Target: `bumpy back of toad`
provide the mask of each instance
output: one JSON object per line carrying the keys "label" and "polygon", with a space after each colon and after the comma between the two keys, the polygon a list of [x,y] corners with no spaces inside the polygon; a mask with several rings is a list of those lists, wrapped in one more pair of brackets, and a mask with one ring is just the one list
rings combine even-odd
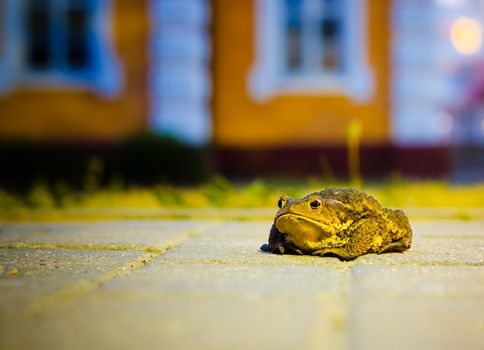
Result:
{"label": "bumpy back of toad", "polygon": [[324,198],[337,200],[345,204],[352,209],[350,211],[352,215],[359,217],[364,216],[368,214],[379,215],[383,215],[383,208],[379,202],[376,199],[362,191],[355,189],[329,188],[320,192],[321,196]]}

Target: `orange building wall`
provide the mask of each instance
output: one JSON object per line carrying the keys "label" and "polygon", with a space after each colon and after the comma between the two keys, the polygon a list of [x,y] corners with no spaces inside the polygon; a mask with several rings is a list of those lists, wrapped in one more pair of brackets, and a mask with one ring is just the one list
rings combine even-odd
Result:
{"label": "orange building wall", "polygon": [[214,50],[213,75],[214,91],[213,109],[214,123],[213,135],[215,144],[226,147],[246,149],[265,147],[329,145],[341,144],[345,143],[346,129],[349,121],[355,117],[360,118],[363,126],[362,142],[366,144],[383,144],[389,142],[389,100],[388,77],[389,73],[388,50],[389,39],[388,28],[389,0],[367,0],[368,52],[369,63],[374,76],[375,91],[370,103],[357,105],[344,96],[327,96],[282,95],[261,104],[251,100],[248,89],[248,77],[254,61],[254,19],[255,1],[243,0],[213,0],[214,20],[213,26]]}
{"label": "orange building wall", "polygon": [[112,99],[107,100],[93,92],[58,88],[16,88],[4,95],[0,95],[0,137],[45,140],[113,140],[142,130],[147,127],[147,54],[148,24],[146,1],[129,1],[119,0],[113,2],[114,49],[122,66],[124,84],[121,93]]}

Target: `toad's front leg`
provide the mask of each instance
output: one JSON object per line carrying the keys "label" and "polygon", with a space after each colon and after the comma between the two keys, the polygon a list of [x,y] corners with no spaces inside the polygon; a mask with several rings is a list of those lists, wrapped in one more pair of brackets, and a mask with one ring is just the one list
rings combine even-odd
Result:
{"label": "toad's front leg", "polygon": [[259,248],[263,251],[269,252],[277,254],[296,254],[303,255],[304,253],[291,242],[287,239],[287,235],[279,231],[273,223],[271,228],[269,237],[268,242],[270,244],[264,244]]}

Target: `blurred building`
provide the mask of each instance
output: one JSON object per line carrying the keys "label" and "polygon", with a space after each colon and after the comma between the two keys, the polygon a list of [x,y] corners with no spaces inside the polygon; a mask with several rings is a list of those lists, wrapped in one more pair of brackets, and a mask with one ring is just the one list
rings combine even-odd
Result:
{"label": "blurred building", "polygon": [[0,97],[0,133],[2,137],[28,139],[81,141],[107,139],[115,139],[146,128],[149,110],[147,105],[149,56],[147,51],[149,27],[146,7],[143,2],[133,1],[87,0],[1,0],[0,5],[1,12]]}
{"label": "blurred building", "polygon": [[[364,173],[380,176],[395,171],[407,174],[440,176],[448,173],[457,158],[462,160],[466,155],[449,152],[456,145],[472,143],[478,150],[484,143],[483,98],[477,98],[469,108],[460,108],[478,84],[477,74],[462,75],[483,59],[482,31],[484,1],[477,0],[110,0],[0,0],[0,138],[73,141],[116,141],[147,130],[175,137],[195,145],[214,144],[218,170],[228,174],[338,174],[347,172],[347,137],[350,123],[361,125],[361,166]],[[461,133],[472,129],[472,142]]]}

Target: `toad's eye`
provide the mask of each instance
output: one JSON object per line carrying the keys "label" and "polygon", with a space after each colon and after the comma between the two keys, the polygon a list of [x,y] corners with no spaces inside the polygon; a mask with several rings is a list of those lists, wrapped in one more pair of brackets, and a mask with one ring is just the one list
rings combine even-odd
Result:
{"label": "toad's eye", "polygon": [[321,201],[319,199],[315,199],[311,201],[310,204],[311,209],[316,210],[321,206]]}
{"label": "toad's eye", "polygon": [[283,202],[282,198],[279,198],[278,203],[277,204],[279,208],[282,208],[283,204]]}

